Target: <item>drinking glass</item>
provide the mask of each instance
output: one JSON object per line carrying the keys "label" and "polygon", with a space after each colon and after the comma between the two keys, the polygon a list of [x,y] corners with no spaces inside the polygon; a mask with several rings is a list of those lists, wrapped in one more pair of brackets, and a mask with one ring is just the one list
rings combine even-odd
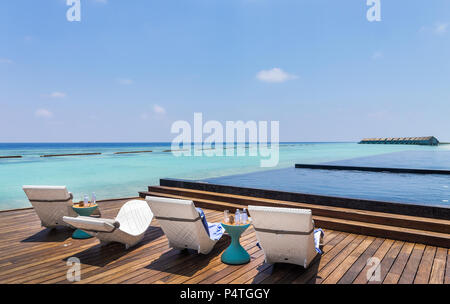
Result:
{"label": "drinking glass", "polygon": [[224,222],[225,224],[229,223],[229,210],[224,210]]}

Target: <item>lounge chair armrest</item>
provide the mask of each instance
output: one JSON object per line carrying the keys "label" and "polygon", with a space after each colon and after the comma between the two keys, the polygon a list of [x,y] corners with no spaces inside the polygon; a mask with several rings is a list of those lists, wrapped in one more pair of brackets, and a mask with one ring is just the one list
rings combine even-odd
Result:
{"label": "lounge chair armrest", "polygon": [[82,216],[74,217],[70,217],[64,216],[63,221],[77,228],[85,230],[101,232],[113,232],[115,229],[120,227],[120,223],[117,221],[111,219],[97,218]]}

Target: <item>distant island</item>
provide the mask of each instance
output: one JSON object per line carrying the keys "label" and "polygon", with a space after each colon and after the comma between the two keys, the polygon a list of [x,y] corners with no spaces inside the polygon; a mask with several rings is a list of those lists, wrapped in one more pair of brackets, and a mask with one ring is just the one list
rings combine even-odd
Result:
{"label": "distant island", "polygon": [[358,143],[361,144],[399,144],[420,145],[426,145],[435,146],[439,145],[439,141],[436,137],[432,136],[428,136],[426,137],[416,137],[394,138],[369,138],[363,139]]}

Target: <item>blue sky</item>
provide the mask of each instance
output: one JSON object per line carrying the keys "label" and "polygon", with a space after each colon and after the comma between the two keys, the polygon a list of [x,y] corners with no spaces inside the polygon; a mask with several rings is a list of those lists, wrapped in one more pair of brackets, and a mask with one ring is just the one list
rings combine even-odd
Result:
{"label": "blue sky", "polygon": [[175,136],[170,133],[170,124],[179,119],[193,121],[193,112],[202,112],[205,120],[279,120],[281,141],[354,141],[364,137],[383,137],[436,135],[441,140],[450,141],[450,1],[381,0],[381,22],[367,22],[365,0],[334,1],[330,0],[132,0],[81,0],[81,22],[68,22],[66,18],[66,0],[8,0],[0,2],[0,142],[119,141],[170,141]]}

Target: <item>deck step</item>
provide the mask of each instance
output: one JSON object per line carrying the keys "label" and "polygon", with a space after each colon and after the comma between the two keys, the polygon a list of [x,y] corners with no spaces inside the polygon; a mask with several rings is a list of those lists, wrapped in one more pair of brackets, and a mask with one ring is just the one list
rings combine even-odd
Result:
{"label": "deck step", "polygon": [[[344,219],[315,215],[313,211],[313,218],[317,227],[334,230],[352,233],[392,239],[448,248],[450,248],[450,234],[428,231],[417,229],[398,227],[390,225],[377,224],[353,220]],[[147,191],[145,192],[140,192],[141,197],[149,196],[153,196],[192,200],[197,207],[206,208],[223,211],[224,210],[229,210],[233,212],[236,208],[242,209],[249,205],[212,200],[191,196],[168,193],[168,191]],[[155,190],[160,188],[151,188]]]}
{"label": "deck step", "polygon": [[[195,202],[196,207],[204,208],[208,208],[214,210],[221,211],[228,210],[234,213],[236,209],[247,208],[247,205],[237,204],[211,200],[201,199],[193,197],[182,195],[173,194],[157,192],[149,191],[144,192],[139,192],[143,199],[147,196],[165,197],[170,198],[191,200]],[[142,196],[141,194],[146,194]]]}
{"label": "deck step", "polygon": [[383,225],[347,220],[335,219],[327,217],[313,216],[313,218],[317,227],[323,227],[327,229],[334,229],[347,232],[391,239],[411,242],[440,247],[450,248],[450,234],[427,231],[415,229],[396,227],[395,226]]}
{"label": "deck step", "polygon": [[[149,191],[154,193],[169,194],[213,201],[221,203],[218,204],[229,203],[244,206],[252,205],[267,206],[289,207],[298,208],[311,209],[314,215],[347,220],[406,228],[450,234],[450,220],[445,220],[394,214],[379,212],[327,206],[287,201],[283,201],[254,197],[211,192],[181,188],[158,186],[149,186]],[[146,197],[142,193],[140,197]],[[232,207],[229,211],[234,211]]]}

